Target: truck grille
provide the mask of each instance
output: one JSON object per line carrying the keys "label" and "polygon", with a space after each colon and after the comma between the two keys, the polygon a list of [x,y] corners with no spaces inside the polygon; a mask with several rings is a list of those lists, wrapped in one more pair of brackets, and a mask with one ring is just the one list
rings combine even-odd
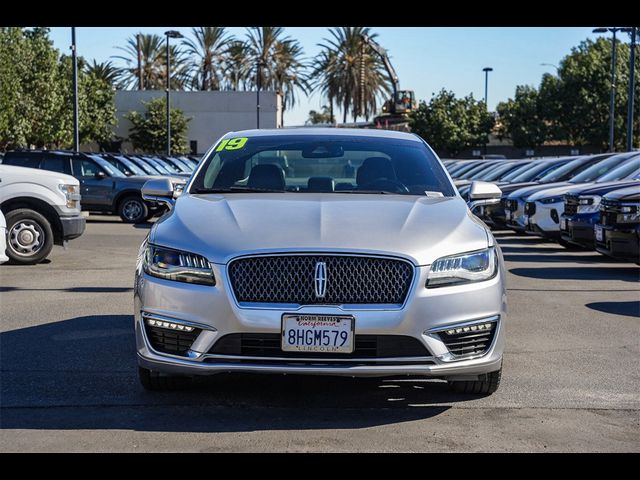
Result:
{"label": "truck grille", "polygon": [[210,350],[209,354],[264,357],[302,358],[370,358],[417,357],[426,357],[431,355],[424,345],[416,338],[398,335],[356,335],[354,352],[347,354],[332,354],[313,352],[285,352],[281,350],[281,335],[277,333],[239,333],[226,335],[219,339]]}
{"label": "truck grille", "polygon": [[[238,302],[243,303],[271,303],[305,305],[316,304],[391,304],[400,305],[404,303],[412,281],[414,269],[410,263],[405,260],[360,256],[316,255],[278,255],[241,258],[231,262],[228,269],[232,288]],[[325,263],[324,276],[327,285],[323,295],[318,295],[316,270],[319,263]]]}
{"label": "truck grille", "polygon": [[565,215],[570,216],[577,214],[578,207],[579,203],[579,197],[574,195],[568,195],[568,194],[564,196],[564,211]]}
{"label": "truck grille", "polygon": [[[628,203],[622,204],[618,201],[607,200],[605,197],[600,204],[600,224],[610,226],[618,224],[618,215],[631,214],[636,213],[640,207],[640,205]],[[625,224],[628,226],[634,224],[630,222]]]}
{"label": "truck grille", "polygon": [[518,207],[518,203],[517,200],[513,199],[507,199],[505,203],[505,208],[508,210],[512,211],[516,211]]}
{"label": "truck grille", "polygon": [[534,202],[526,202],[525,205],[524,211],[526,215],[531,216],[535,215],[536,211],[536,203]]}

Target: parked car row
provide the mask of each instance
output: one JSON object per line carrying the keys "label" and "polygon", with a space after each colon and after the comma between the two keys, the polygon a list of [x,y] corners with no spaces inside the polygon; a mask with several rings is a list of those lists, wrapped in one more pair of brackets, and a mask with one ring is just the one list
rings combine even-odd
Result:
{"label": "parked car row", "polygon": [[510,229],[516,232],[536,235],[559,243],[567,248],[591,249],[618,259],[640,263],[640,152],[627,152],[568,157],[513,160],[448,160],[444,162],[461,195],[467,199],[472,181],[483,181],[495,183],[503,191],[500,203],[483,207],[476,212],[487,224],[496,229]]}
{"label": "parked car row", "polygon": [[[84,230],[85,220],[80,211],[116,214],[126,223],[142,223],[165,212],[166,205],[143,199],[141,191],[147,180],[155,178],[168,178],[178,196],[198,163],[198,159],[191,156],[135,155],[116,153],[77,153],[65,151],[19,150],[4,153],[0,167],[0,210],[6,223],[6,231],[2,238],[6,244],[5,249],[0,243],[0,264],[4,260],[3,255],[6,249],[7,259],[14,263],[31,264],[40,262],[49,254],[54,244],[62,244],[66,241],[81,235]],[[0,230],[4,226],[0,220]]]}

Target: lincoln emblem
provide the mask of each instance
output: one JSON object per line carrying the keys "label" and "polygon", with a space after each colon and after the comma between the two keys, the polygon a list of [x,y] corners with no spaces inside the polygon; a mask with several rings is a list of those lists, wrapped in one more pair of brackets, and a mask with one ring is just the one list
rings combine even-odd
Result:
{"label": "lincoln emblem", "polygon": [[315,294],[317,298],[324,298],[326,292],[327,284],[327,270],[325,262],[317,262],[315,268]]}

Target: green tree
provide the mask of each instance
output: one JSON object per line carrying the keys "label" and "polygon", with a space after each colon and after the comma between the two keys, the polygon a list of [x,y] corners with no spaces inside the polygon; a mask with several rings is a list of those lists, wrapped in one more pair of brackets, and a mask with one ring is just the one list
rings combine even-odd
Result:
{"label": "green tree", "polygon": [[335,123],[335,118],[330,111],[329,107],[325,105],[322,107],[321,111],[311,110],[309,112],[309,117],[305,123],[306,125],[325,124],[331,124]]}
{"label": "green tree", "polygon": [[[142,73],[143,89],[153,89],[160,90],[166,88],[166,39],[156,34],[145,34],[139,33],[140,37],[141,67]],[[122,60],[126,63],[126,67],[122,69],[122,79],[119,87],[127,89],[137,89],[139,85],[138,52],[137,35],[134,35],[127,40],[125,47],[115,47],[125,52],[125,56],[116,56],[112,57]],[[188,82],[190,66],[189,60],[176,44],[170,44],[171,80],[171,89],[182,90]]]}
{"label": "green tree", "polygon": [[488,142],[488,136],[495,123],[493,116],[486,110],[484,102],[475,100],[471,94],[459,99],[455,97],[454,93],[443,89],[438,94],[434,95],[428,103],[422,101],[416,111],[411,113],[410,122],[411,131],[423,137],[440,155],[455,155],[463,149],[483,145]]}
{"label": "green tree", "polygon": [[183,40],[186,53],[191,59],[190,73],[191,77],[190,84],[194,90],[221,90],[224,78],[224,65],[228,54],[228,50],[233,38],[227,31],[225,27],[200,27],[191,29],[193,38]]}
{"label": "green tree", "polygon": [[[143,114],[135,111],[130,112],[124,116],[133,123],[130,131],[129,138],[136,150],[147,152],[166,152],[166,140],[167,136],[166,123],[166,100],[163,96],[144,103],[147,111]],[[179,154],[189,152],[186,136],[190,119],[185,117],[184,113],[179,109],[171,108],[170,112],[171,130],[171,152]]]}
{"label": "green tree", "polygon": [[[558,126],[557,136],[575,145],[593,145],[605,150],[608,146],[609,130],[609,117],[611,61],[611,40],[603,38],[599,38],[594,41],[589,39],[584,41],[560,62],[558,77],[557,99],[554,113]],[[617,81],[614,130],[615,144],[618,149],[623,149],[626,142],[626,119],[629,77],[629,45],[620,41],[617,47],[616,75]],[[636,82],[635,96],[640,99],[640,82]],[[636,123],[639,117],[635,115]]]}
{"label": "green tree", "polygon": [[[324,39],[324,43],[319,45],[322,49],[315,61],[316,66],[312,72],[312,76],[317,80],[313,83],[320,92],[326,95],[332,105],[334,100],[342,107],[343,121],[346,122],[347,114],[351,113],[355,120],[360,116],[367,119],[376,113],[378,102],[381,96],[389,96],[391,92],[390,81],[383,64],[378,55],[373,52],[363,41],[362,36],[365,35],[374,40],[378,35],[371,32],[369,28],[357,27],[342,27],[330,29],[331,38]],[[362,77],[366,81],[361,84]]]}
{"label": "green tree", "polygon": [[274,90],[282,93],[283,97],[281,124],[283,124],[284,113],[287,108],[295,105],[297,91],[301,90],[306,95],[309,89],[306,71],[307,68],[303,60],[303,50],[298,41],[284,36],[284,29],[280,27],[254,27],[248,29],[246,46],[250,59],[250,64],[255,69],[259,63],[260,67],[254,75],[247,75],[249,86],[257,87],[258,77],[260,81],[261,89],[268,90]]}
{"label": "green tree", "polygon": [[539,92],[536,88],[524,85],[516,87],[515,97],[497,105],[497,111],[500,120],[497,127],[498,137],[502,139],[506,137],[511,139],[515,147],[521,148],[526,147],[537,147],[543,144],[549,137],[549,127],[545,119]]}

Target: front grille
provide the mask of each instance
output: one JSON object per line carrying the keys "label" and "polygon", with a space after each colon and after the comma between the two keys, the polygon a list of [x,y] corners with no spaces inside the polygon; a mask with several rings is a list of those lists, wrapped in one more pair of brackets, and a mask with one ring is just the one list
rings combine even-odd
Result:
{"label": "front grille", "polygon": [[277,333],[239,333],[226,335],[219,339],[210,350],[209,354],[264,357],[305,358],[370,358],[417,357],[432,356],[426,348],[420,341],[413,337],[396,335],[356,335],[354,352],[350,353],[331,354],[314,352],[285,352],[281,350],[281,335]]}
{"label": "front grille", "polygon": [[518,203],[517,200],[512,199],[508,199],[506,203],[506,209],[510,210],[511,211],[516,211],[518,207]]}
{"label": "front grille", "polygon": [[[640,207],[640,205],[628,203],[622,204],[618,201],[607,200],[605,197],[600,204],[600,223],[603,225],[608,225],[610,226],[618,224],[618,215],[630,214],[636,213]],[[624,224],[628,226],[634,224],[630,222]],[[627,211],[623,212],[623,208],[628,209]]]}
{"label": "front grille", "polygon": [[[237,301],[241,303],[272,303],[305,305],[316,304],[403,304],[410,287],[414,270],[412,265],[406,261],[376,257],[321,255],[282,255],[243,258],[232,261],[229,266],[229,277]],[[320,262],[326,263],[326,290],[323,297],[316,296],[316,265]]]}
{"label": "front grille", "polygon": [[485,353],[491,345],[496,332],[497,322],[486,322],[491,323],[492,327],[487,330],[477,330],[450,334],[445,331],[438,333],[439,337],[447,347],[451,353],[457,357],[466,357],[480,355]]}
{"label": "front grille", "polygon": [[574,195],[564,195],[564,213],[569,216],[577,214],[579,202],[579,197]]}
{"label": "front grille", "polygon": [[535,215],[536,211],[536,203],[534,202],[526,202],[525,205],[524,211],[526,215],[531,216]]}
{"label": "front grille", "polygon": [[178,331],[157,327],[150,326],[145,323],[145,328],[148,339],[153,349],[159,352],[177,355],[185,355],[201,331],[200,329],[194,329],[192,332]]}

